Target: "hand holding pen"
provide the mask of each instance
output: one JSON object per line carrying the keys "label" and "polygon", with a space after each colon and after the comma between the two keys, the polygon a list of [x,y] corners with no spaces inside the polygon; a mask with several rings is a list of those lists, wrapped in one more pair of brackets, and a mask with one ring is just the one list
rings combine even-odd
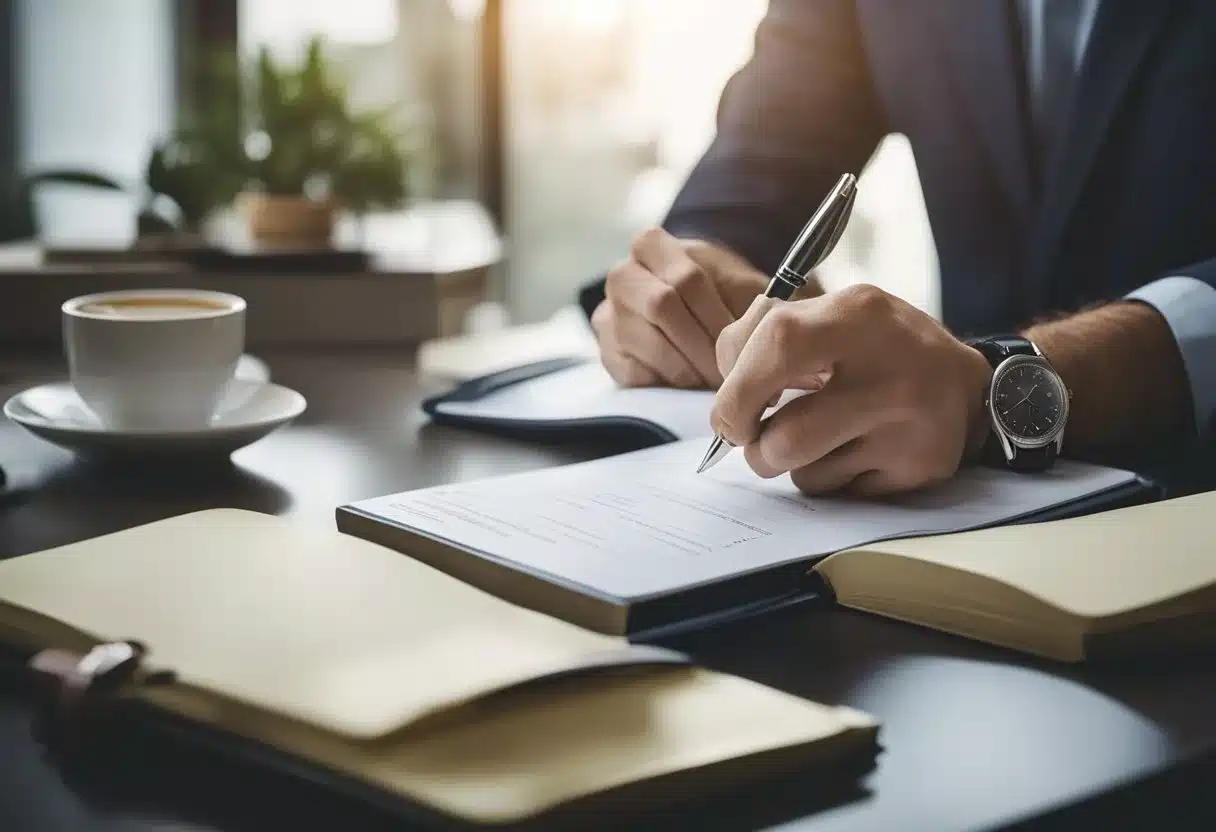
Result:
{"label": "hand holding pen", "polygon": [[[791,303],[778,299],[788,289],[773,285],[772,296],[757,297],[743,315],[720,332],[714,348],[723,381],[716,391],[709,421],[725,449],[738,446],[750,471],[765,479],[786,476],[804,494],[870,498],[923,488],[949,479],[963,463],[982,460],[993,428],[985,404],[993,372],[987,357],[955,335],[930,313],[874,285],[859,283]],[[850,178],[837,188],[802,237],[827,240],[826,244],[795,245],[785,283],[793,283],[826,256],[839,232],[854,188]],[[788,391],[809,391],[776,406]],[[705,464],[720,460],[725,451],[715,449]]]}
{"label": "hand holding pen", "polygon": [[[783,301],[788,300],[807,283],[813,270],[822,263],[835,248],[850,218],[856,195],[857,181],[855,175],[846,173],[839,180],[801,231],[766,288],[763,297]],[[698,469],[698,473],[709,469],[725,458],[734,445],[719,434],[715,436]]]}

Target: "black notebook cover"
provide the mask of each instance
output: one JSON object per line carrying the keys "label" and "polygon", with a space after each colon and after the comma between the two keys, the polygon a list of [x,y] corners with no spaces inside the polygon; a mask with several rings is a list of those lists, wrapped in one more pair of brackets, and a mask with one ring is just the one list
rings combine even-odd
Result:
{"label": "black notebook cover", "polygon": [[587,359],[571,357],[550,359],[521,365],[466,381],[448,392],[427,398],[422,404],[423,411],[436,423],[475,429],[506,436],[541,439],[585,437],[589,440],[615,439],[634,443],[642,447],[675,441],[679,438],[668,428],[656,422],[626,415],[605,416],[596,418],[563,420],[502,419],[466,414],[446,413],[439,409],[443,403],[476,401],[510,386],[531,381],[553,373],[587,363]]}

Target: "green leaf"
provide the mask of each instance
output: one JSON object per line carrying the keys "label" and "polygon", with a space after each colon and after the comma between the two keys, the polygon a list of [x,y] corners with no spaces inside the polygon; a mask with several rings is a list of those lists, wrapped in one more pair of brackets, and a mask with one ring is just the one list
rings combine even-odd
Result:
{"label": "green leaf", "polygon": [[142,235],[171,232],[177,229],[172,223],[151,209],[144,209],[137,215],[137,234]]}
{"label": "green leaf", "polygon": [[[360,113],[351,112],[345,83],[338,77],[327,54],[323,37],[311,37],[299,66],[288,66],[277,60],[268,47],[261,47],[250,62],[242,62],[230,51],[209,56],[197,71],[208,80],[192,115],[150,153],[145,176],[149,191],[172,200],[192,222],[251,187],[277,194],[302,195],[311,180],[327,182],[331,194],[355,210],[400,204],[405,198],[409,156],[404,150],[406,134],[393,126],[393,113],[387,109]],[[252,159],[244,142],[255,130],[266,134],[269,152]]]}

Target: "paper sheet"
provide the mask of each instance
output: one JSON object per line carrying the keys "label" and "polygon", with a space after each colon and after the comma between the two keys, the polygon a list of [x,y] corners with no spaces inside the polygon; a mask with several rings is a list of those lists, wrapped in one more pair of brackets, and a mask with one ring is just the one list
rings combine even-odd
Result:
{"label": "paper sheet", "polygon": [[706,441],[697,439],[569,466],[390,495],[354,504],[355,508],[452,543],[619,599],[635,600],[782,563],[818,556],[876,540],[968,529],[1013,519],[1133,481],[1132,473],[1062,461],[1046,474],[1025,475],[984,468],[966,469],[944,485],[887,501],[810,498],[799,493],[787,476],[765,481],[752,473],[738,451],[707,473],[695,474]]}
{"label": "paper sheet", "polygon": [[619,388],[597,360],[503,388],[475,402],[443,402],[438,409],[442,413],[506,421],[566,421],[624,417],[641,419],[663,426],[680,439],[711,435],[709,416],[713,402],[713,393],[705,390],[684,390],[665,388]]}

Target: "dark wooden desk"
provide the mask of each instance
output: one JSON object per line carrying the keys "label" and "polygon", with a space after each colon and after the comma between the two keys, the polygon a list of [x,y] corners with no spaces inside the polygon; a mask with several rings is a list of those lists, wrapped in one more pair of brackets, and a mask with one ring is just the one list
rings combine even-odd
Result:
{"label": "dark wooden desk", "polygon": [[[801,801],[798,783],[753,796],[728,796],[696,815],[689,826],[739,828],[778,826],[811,830],[957,830],[1014,826],[1054,814],[1053,828],[1129,828],[1156,821],[1173,828],[1216,828],[1216,816],[1204,788],[1216,780],[1216,664],[1129,671],[1065,671],[973,644],[866,616],[807,606],[688,637],[679,644],[705,662],[820,701],[847,703],[881,717],[886,750],[860,796],[819,810]],[[69,456],[7,424],[0,426],[0,454],[16,489],[0,502],[0,557],[14,556],[203,507],[235,506],[288,515],[330,516],[337,504],[388,492],[582,459],[620,449],[540,447],[427,425],[417,408],[421,396],[440,387],[417,380],[404,358],[382,355],[264,356],[276,379],[306,394],[310,408],[297,424],[236,454],[230,469],[145,476],[90,470],[74,465]],[[208,769],[184,754],[145,771],[130,763],[143,785],[112,786],[106,778],[67,786],[30,738],[30,712],[12,689],[0,687],[0,830],[224,829],[389,828],[369,810],[251,771],[228,777],[224,768]],[[0,396],[63,372],[53,357],[0,366]],[[123,774],[129,763],[118,749],[110,769]]]}

